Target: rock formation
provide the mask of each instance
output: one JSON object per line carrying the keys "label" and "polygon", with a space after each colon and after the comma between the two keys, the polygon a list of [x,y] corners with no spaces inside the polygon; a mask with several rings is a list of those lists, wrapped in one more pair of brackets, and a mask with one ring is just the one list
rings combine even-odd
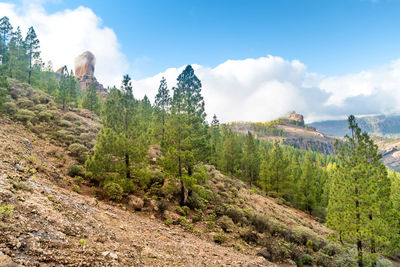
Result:
{"label": "rock formation", "polygon": [[96,59],[94,55],[94,54],[89,51],[85,51],[85,52],[78,56],[75,60],[75,76],[80,84],[80,88],[82,91],[86,91],[89,87],[91,83],[94,83],[97,89],[97,91],[103,95],[103,98],[106,93],[106,91],[102,84],[99,83],[94,75]]}
{"label": "rock formation", "polygon": [[288,113],[287,118],[288,119],[292,121],[299,122],[297,123],[301,126],[304,126],[304,120],[303,115],[299,114],[298,114],[294,111]]}

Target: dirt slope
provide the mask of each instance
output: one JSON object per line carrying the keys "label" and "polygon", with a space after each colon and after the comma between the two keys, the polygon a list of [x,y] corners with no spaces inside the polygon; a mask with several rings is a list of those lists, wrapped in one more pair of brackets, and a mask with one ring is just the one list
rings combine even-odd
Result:
{"label": "dirt slope", "polygon": [[[230,247],[225,247],[187,232],[178,226],[167,226],[149,213],[134,213],[112,204],[96,201],[93,197],[82,195],[60,187],[68,184],[68,179],[57,166],[60,160],[52,156],[59,148],[27,132],[24,127],[6,119],[0,118],[0,206],[12,207],[12,214],[0,215],[0,265],[9,262],[29,266],[52,266],[56,265],[79,266],[227,266],[274,266],[261,257],[256,256],[256,249],[245,254]],[[66,166],[72,159],[67,155],[63,155]]]}

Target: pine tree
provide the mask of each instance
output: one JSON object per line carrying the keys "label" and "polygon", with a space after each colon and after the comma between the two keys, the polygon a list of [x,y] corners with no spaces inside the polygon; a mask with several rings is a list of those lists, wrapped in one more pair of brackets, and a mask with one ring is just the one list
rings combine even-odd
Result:
{"label": "pine tree", "polygon": [[69,99],[68,92],[69,94],[68,85],[68,75],[69,77],[67,66],[63,66],[61,70],[60,76],[60,80],[58,86],[58,90],[56,98],[56,101],[62,104],[62,108],[65,109],[68,103]]}
{"label": "pine tree", "polygon": [[210,152],[210,162],[217,167],[220,167],[219,160],[221,156],[222,152],[222,144],[219,119],[218,120],[216,115],[214,113],[210,129],[210,137],[211,135],[210,142],[211,149]]}
{"label": "pine tree", "polygon": [[97,89],[94,83],[92,81],[89,87],[82,100],[82,107],[91,111],[94,113],[99,115],[100,113],[100,101],[99,96],[97,93]]}
{"label": "pine tree", "polygon": [[224,142],[223,147],[223,155],[225,170],[231,174],[235,174],[238,169],[239,168],[242,156],[242,152],[240,144],[236,135],[236,134],[230,130],[227,132],[227,136]]}
{"label": "pine tree", "polygon": [[171,102],[172,100],[169,94],[169,92],[166,81],[164,77],[162,77],[158,91],[158,92],[155,98],[155,104],[154,104],[157,120],[161,120],[162,134],[162,143],[165,139],[165,127],[167,114],[170,108]]}
{"label": "pine tree", "polygon": [[268,159],[264,159],[264,160],[261,166],[260,175],[260,182],[261,186],[265,191],[269,192],[273,192],[280,196],[284,194],[290,187],[290,175],[288,167],[288,162],[285,156],[279,143],[275,142],[272,149],[268,155]]}
{"label": "pine tree", "polygon": [[143,124],[141,120],[141,116],[138,111],[138,101],[134,99],[132,91],[131,78],[126,74],[123,79],[121,90],[115,88],[110,91],[104,104],[103,121],[103,128],[98,137],[98,142],[96,143],[94,155],[89,157],[86,163],[86,169],[91,176],[105,184],[109,182],[117,183],[123,187],[125,191],[130,191],[133,178],[132,171],[136,165],[142,163],[148,147],[146,136],[143,131]]}
{"label": "pine tree", "polygon": [[336,173],[331,183],[329,204],[328,209],[327,223],[332,229],[336,231],[336,237],[342,242],[348,242],[356,244],[357,248],[357,258],[358,266],[365,266],[369,259],[373,265],[376,260],[376,252],[383,250],[385,246],[392,238],[394,234],[397,235],[396,223],[394,222],[395,215],[390,198],[390,181],[387,174],[385,166],[380,162],[381,154],[378,154],[377,147],[370,138],[367,133],[362,133],[355,120],[354,116],[348,116],[349,128],[351,131],[351,136],[346,136],[347,142],[337,146],[338,155],[339,161]]}
{"label": "pine tree", "polygon": [[19,27],[17,27],[17,31],[12,33],[12,36],[8,45],[9,49],[9,58],[7,64],[7,69],[8,67],[7,73],[10,78],[15,78],[21,80],[26,80],[27,66],[26,59],[25,44]]}
{"label": "pine tree", "polygon": [[258,179],[259,172],[260,158],[259,154],[258,147],[253,136],[249,131],[247,135],[246,134],[245,140],[243,146],[243,165],[245,174],[247,178],[249,178],[251,183],[256,181],[257,177]]}
{"label": "pine tree", "polygon": [[311,213],[314,208],[316,204],[316,172],[315,167],[310,154],[307,154],[304,161],[302,165],[302,173],[298,182],[297,199],[296,201],[299,208],[308,212]]}
{"label": "pine tree", "polygon": [[0,39],[5,46],[11,36],[13,28],[9,21],[9,18],[5,16],[0,19]]}
{"label": "pine tree", "polygon": [[39,49],[40,47],[38,38],[33,27],[30,27],[28,30],[27,35],[25,39],[25,43],[28,60],[29,64],[28,79],[28,84],[31,84],[31,78],[32,72],[33,60],[38,59],[40,55]]}
{"label": "pine tree", "polygon": [[204,102],[201,92],[201,83],[195,74],[192,67],[189,64],[177,78],[177,87],[173,87],[173,96],[171,108],[171,118],[168,123],[166,142],[164,142],[169,144],[163,149],[167,151],[167,156],[165,160],[165,165],[168,169],[176,171],[176,175],[181,179],[181,204],[183,205],[186,201],[185,186],[183,180],[183,174],[184,168],[187,172],[187,176],[191,176],[193,172],[194,164],[199,161],[206,160],[209,152],[207,137],[207,129],[205,121]]}

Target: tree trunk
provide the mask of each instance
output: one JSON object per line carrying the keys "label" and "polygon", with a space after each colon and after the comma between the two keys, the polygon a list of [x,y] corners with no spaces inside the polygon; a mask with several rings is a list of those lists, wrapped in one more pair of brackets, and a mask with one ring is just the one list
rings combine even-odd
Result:
{"label": "tree trunk", "polygon": [[359,267],[363,267],[363,257],[362,246],[362,242],[363,241],[359,240],[357,242],[357,249],[358,265]]}
{"label": "tree trunk", "polygon": [[28,76],[29,74],[28,80],[28,84],[31,84],[31,76],[32,62],[32,57],[30,54],[29,65],[29,69]]}
{"label": "tree trunk", "polygon": [[129,179],[131,178],[130,169],[130,162],[129,155],[127,152],[125,155],[126,174],[126,178]]}
{"label": "tree trunk", "polygon": [[166,140],[165,139],[165,113],[163,113],[162,118],[162,141]]}

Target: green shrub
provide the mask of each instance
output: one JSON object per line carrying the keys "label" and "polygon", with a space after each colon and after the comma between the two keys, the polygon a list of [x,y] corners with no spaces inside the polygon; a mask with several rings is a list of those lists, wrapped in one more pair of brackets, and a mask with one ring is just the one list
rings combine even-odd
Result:
{"label": "green shrub", "polygon": [[27,122],[34,118],[35,114],[35,113],[29,110],[25,109],[21,109],[17,111],[17,112],[14,116],[15,119],[22,122]]}
{"label": "green shrub", "polygon": [[39,104],[35,106],[34,106],[33,110],[37,112],[41,112],[47,110],[47,106],[43,104]]}
{"label": "green shrub", "polygon": [[333,258],[328,255],[325,254],[320,251],[318,251],[315,255],[315,261],[317,265],[318,266],[325,267],[329,267],[333,265]]}
{"label": "green shrub", "polygon": [[290,252],[288,248],[288,244],[284,241],[279,239],[274,239],[276,240],[269,240],[265,246],[265,248],[260,251],[256,254],[262,256],[268,260],[273,262],[277,262],[282,261],[289,258],[290,256]]}
{"label": "green shrub", "polygon": [[68,127],[66,128],[72,127],[72,123],[66,120],[60,120],[59,125],[59,126],[64,127]]}
{"label": "green shrub", "polygon": [[206,206],[207,200],[201,198],[199,194],[193,191],[191,195],[188,198],[188,206],[193,209],[204,209]]}
{"label": "green shrub", "polygon": [[379,259],[378,260],[376,263],[376,267],[394,267],[393,263],[387,259],[383,258]]}
{"label": "green shrub", "polygon": [[13,102],[5,102],[2,107],[5,112],[6,113],[10,115],[12,115],[16,113],[18,109],[15,103]]}
{"label": "green shrub", "polygon": [[186,226],[187,224],[187,218],[185,216],[181,216],[179,220],[179,224],[182,226]]}
{"label": "green shrub", "polygon": [[72,143],[68,148],[70,152],[70,155],[74,157],[78,157],[87,152],[87,148],[83,145],[78,143]]}
{"label": "green shrub", "polygon": [[74,122],[78,120],[79,120],[79,116],[72,112],[66,112],[68,113],[64,114],[63,119],[68,121],[70,122]]}
{"label": "green shrub", "polygon": [[356,250],[354,249],[350,249],[348,250],[341,252],[343,253],[337,254],[335,255],[334,260],[334,265],[335,267],[350,266],[356,266]]}
{"label": "green shrub", "polygon": [[197,180],[197,184],[202,184],[207,180],[209,179],[209,175],[205,166],[201,166],[201,167],[196,168],[193,174],[193,177]]}
{"label": "green shrub", "polygon": [[115,200],[118,201],[122,199],[123,193],[123,189],[119,184],[112,182],[108,183],[104,186],[104,189],[111,200]]}
{"label": "green shrub", "polygon": [[79,165],[71,165],[68,169],[67,174],[68,172],[68,175],[72,177],[79,176],[84,176],[84,173],[82,167]]}
{"label": "green shrub", "polygon": [[13,212],[13,207],[10,205],[2,204],[4,205],[0,206],[0,216],[1,220],[3,220],[7,217],[12,216]]}
{"label": "green shrub", "polygon": [[225,234],[222,233],[218,233],[214,235],[213,238],[214,242],[220,244],[224,243],[225,241],[226,243],[227,238]]}
{"label": "green shrub", "polygon": [[228,205],[224,213],[226,215],[232,219],[234,223],[242,223],[246,224],[247,223],[247,219],[243,210],[236,206]]}
{"label": "green shrub", "polygon": [[235,225],[230,217],[223,215],[218,221],[219,226],[220,226],[223,231],[229,233],[233,232],[234,227]]}
{"label": "green shrub", "polygon": [[82,238],[79,240],[79,242],[82,246],[86,245],[86,240]]}
{"label": "green shrub", "polygon": [[247,227],[242,229],[241,228],[239,235],[240,233],[240,236],[245,242],[250,243],[257,244],[258,242],[258,237],[257,233],[250,228],[251,227]]}
{"label": "green shrub", "polygon": [[34,102],[26,98],[20,98],[17,103],[18,107],[25,109],[32,109],[34,105]]}
{"label": "green shrub", "polygon": [[38,113],[37,116],[40,122],[41,121],[45,121],[47,122],[51,120],[52,118],[53,120],[53,113],[49,111],[42,111]]}
{"label": "green shrub", "polygon": [[79,185],[75,184],[73,184],[72,187],[72,189],[74,192],[81,193],[81,189]]}
{"label": "green shrub", "polygon": [[300,258],[300,260],[303,264],[310,265],[311,265],[314,259],[310,254],[303,254]]}

